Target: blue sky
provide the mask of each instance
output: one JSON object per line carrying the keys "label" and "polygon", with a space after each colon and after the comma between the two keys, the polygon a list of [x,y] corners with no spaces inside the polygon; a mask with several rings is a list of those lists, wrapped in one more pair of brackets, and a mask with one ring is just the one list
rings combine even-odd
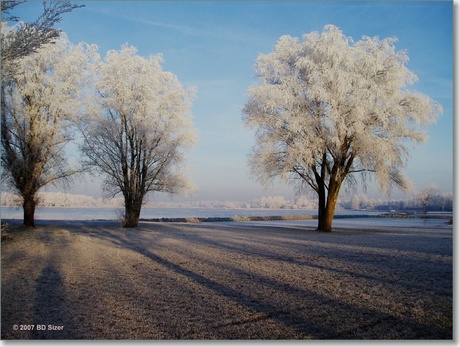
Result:
{"label": "blue sky", "polygon": [[[406,172],[418,190],[434,182],[442,192],[453,191],[453,8],[451,1],[392,1],[386,2],[302,1],[74,1],[87,6],[64,16],[59,26],[74,43],[84,41],[99,45],[101,57],[109,50],[118,49],[125,43],[136,46],[141,56],[161,53],[165,61],[164,69],[177,75],[184,86],[197,86],[198,94],[193,107],[194,122],[199,138],[198,145],[186,156],[190,174],[198,190],[193,199],[204,200],[248,200],[270,195],[282,195],[291,199],[295,192],[293,187],[278,183],[266,190],[249,176],[247,156],[254,144],[254,136],[243,125],[241,111],[247,99],[246,94],[249,87],[257,82],[253,65],[259,53],[269,53],[282,35],[300,36],[313,31],[321,31],[326,24],[335,24],[347,35],[358,41],[363,35],[385,37],[394,36],[398,38],[397,49],[407,50],[410,58],[408,67],[419,76],[420,81],[413,88],[428,95],[443,105],[444,111],[437,124],[429,128],[429,141],[414,148]],[[41,2],[32,2],[18,6],[14,13],[25,20],[34,19],[41,10]],[[70,191],[96,196],[102,193],[100,184],[93,182],[77,182]],[[376,197],[381,196],[369,181],[367,194]],[[396,189],[391,196],[395,198],[404,197]]]}

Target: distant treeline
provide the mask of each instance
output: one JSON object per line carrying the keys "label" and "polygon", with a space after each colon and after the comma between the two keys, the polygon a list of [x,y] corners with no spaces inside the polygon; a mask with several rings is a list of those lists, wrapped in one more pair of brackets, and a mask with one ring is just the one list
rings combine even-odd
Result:
{"label": "distant treeline", "polygon": [[[302,196],[290,201],[281,196],[270,196],[245,202],[231,201],[205,201],[201,200],[187,201],[150,201],[145,204],[145,207],[172,208],[226,208],[230,209],[247,208],[289,209],[316,209],[317,202]],[[107,207],[123,207],[123,198],[118,198],[107,199],[101,198],[95,198],[86,195],[70,194],[58,192],[43,192],[38,194],[38,207],[98,207],[102,208]],[[21,207],[21,200],[20,196],[6,192],[1,194],[1,206],[8,207]]]}
{"label": "distant treeline", "polygon": [[[411,197],[405,200],[385,200],[369,198],[363,194],[355,195],[348,201],[341,201],[340,205],[342,209],[361,209],[366,210],[389,211],[393,210],[398,211],[423,210],[423,207],[419,197]],[[453,192],[448,193],[441,193],[435,194],[429,198],[427,208],[428,211],[453,211]]]}
{"label": "distant treeline", "polygon": [[[96,199],[90,196],[77,194],[70,194],[58,192],[42,192],[37,194],[38,202],[38,207],[94,207],[98,208],[111,207],[122,207],[122,199],[118,198],[110,199],[106,199],[100,198]],[[20,207],[22,203],[21,196],[5,192],[2,192],[1,197],[1,206],[6,207]]]}
{"label": "distant treeline", "polygon": [[[317,210],[317,201],[308,198],[304,196],[299,196],[292,200],[287,200],[282,196],[263,196],[265,197],[244,202],[232,201],[183,201],[179,202],[175,201],[151,201],[146,203],[145,207],[158,208],[220,208],[235,209],[242,208],[247,209],[251,208],[276,209],[294,209]],[[39,207],[61,207],[65,208],[74,207],[89,207],[100,208],[123,207],[123,202],[122,198],[114,198],[110,199],[98,198],[97,199],[87,195],[71,194],[56,192],[44,192],[39,194]],[[421,210],[422,206],[418,198],[415,197],[404,200],[386,200],[370,198],[363,194],[358,194],[353,196],[348,200],[342,200],[338,202],[338,208],[343,209],[389,211],[393,210],[398,211]],[[442,193],[431,196],[428,206],[428,211],[452,211],[453,207],[453,193]],[[8,207],[21,207],[21,201],[20,196],[5,192],[1,194],[1,206]]]}

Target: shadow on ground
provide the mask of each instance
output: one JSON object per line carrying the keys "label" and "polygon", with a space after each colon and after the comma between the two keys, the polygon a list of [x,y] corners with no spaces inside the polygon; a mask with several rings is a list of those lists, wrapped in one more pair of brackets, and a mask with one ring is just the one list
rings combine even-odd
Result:
{"label": "shadow on ground", "polygon": [[[229,224],[181,224],[141,223],[138,229],[123,229],[112,223],[67,222],[60,225],[41,225],[37,231],[6,244],[2,253],[2,338],[115,339],[446,339],[452,339],[452,229],[418,234],[415,230],[326,234],[285,227],[238,226]],[[21,320],[32,319],[32,324],[63,325],[64,331],[12,332],[10,327]],[[34,270],[22,248],[29,248],[34,252],[33,243],[40,245],[43,256]],[[35,279],[32,289],[22,289],[20,278],[28,278],[27,269]],[[27,304],[21,313],[11,313],[19,304],[14,294]],[[17,276],[12,271],[19,266],[26,270]]]}

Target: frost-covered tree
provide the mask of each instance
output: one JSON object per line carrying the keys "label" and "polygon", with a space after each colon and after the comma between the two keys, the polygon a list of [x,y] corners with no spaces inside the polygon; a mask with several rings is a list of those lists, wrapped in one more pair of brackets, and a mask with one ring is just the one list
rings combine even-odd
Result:
{"label": "frost-covered tree", "polygon": [[40,188],[50,183],[67,178],[76,171],[68,167],[64,153],[64,146],[73,137],[69,128],[81,108],[79,96],[85,81],[88,62],[95,53],[95,47],[85,44],[73,45],[63,33],[55,42],[44,45],[35,52],[20,59],[9,83],[2,85],[1,141],[2,145],[2,181],[7,180],[10,184],[22,197],[24,212],[24,225],[33,227],[36,202],[36,194]]}
{"label": "frost-covered tree", "polygon": [[438,189],[436,185],[435,184],[431,184],[423,189],[423,190],[417,193],[417,199],[422,207],[423,209],[423,213],[426,215],[428,211],[428,207],[430,203],[431,203],[433,199],[438,193]]}
{"label": "frost-covered tree", "polygon": [[[63,1],[51,1],[43,2],[43,12],[35,21],[28,23],[23,22],[16,16],[12,15],[11,11],[17,6],[24,3],[24,1],[1,1],[1,10],[2,14],[1,33],[2,84],[8,81],[16,66],[19,59],[33,53],[43,45],[49,43],[58,38],[61,31],[53,26],[61,21],[62,14],[70,12],[75,9],[84,6],[73,4],[66,0]],[[13,27],[8,27],[7,22],[19,22]]]}
{"label": "frost-covered tree", "polygon": [[147,193],[154,191],[177,193],[188,188],[188,182],[178,169],[183,159],[184,150],[191,146],[196,140],[191,118],[191,106],[194,93],[192,89],[184,89],[174,74],[162,70],[162,58],[158,54],[147,59],[138,55],[135,47],[125,46],[120,51],[109,51],[104,61],[96,67],[95,98],[88,103],[87,116],[82,123],[82,133],[84,137],[82,152],[86,157],[85,165],[90,168],[94,168],[105,177],[105,189],[114,196],[121,192],[124,198],[125,212],[123,223],[124,227],[135,227],[138,223],[142,205]]}
{"label": "frost-covered tree", "polygon": [[425,127],[434,122],[442,110],[441,106],[425,95],[409,89],[408,86],[416,82],[417,78],[406,66],[408,59],[407,52],[395,50],[396,38],[386,38],[382,40],[365,36],[357,42],[346,36],[335,26],[327,24],[322,33],[314,32],[303,36],[301,40],[288,36],[281,37],[270,54],[260,54],[255,67],[261,83],[250,88],[247,103],[243,111],[246,124],[256,130],[257,143],[249,158],[253,175],[262,182],[267,183],[278,177],[297,183],[302,187],[310,188],[318,194],[318,230],[331,232],[333,218],[339,192],[345,180],[353,183],[358,173],[365,179],[373,173],[382,192],[388,192],[395,185],[403,189],[409,189],[409,183],[401,171],[407,161],[410,143],[418,143],[426,140]]}

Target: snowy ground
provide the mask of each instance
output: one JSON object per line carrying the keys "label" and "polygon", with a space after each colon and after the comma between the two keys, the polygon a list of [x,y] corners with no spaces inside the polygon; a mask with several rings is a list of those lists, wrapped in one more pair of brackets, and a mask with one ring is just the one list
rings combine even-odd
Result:
{"label": "snowy ground", "polygon": [[391,226],[339,227],[335,233],[321,233],[314,231],[314,227],[301,222],[187,223],[141,223],[137,229],[122,229],[117,222],[41,221],[35,230],[29,232],[13,222],[9,229],[12,239],[2,242],[2,339],[342,339],[452,339],[452,322],[453,308],[452,273],[453,237],[452,226],[444,222],[415,228]]}

